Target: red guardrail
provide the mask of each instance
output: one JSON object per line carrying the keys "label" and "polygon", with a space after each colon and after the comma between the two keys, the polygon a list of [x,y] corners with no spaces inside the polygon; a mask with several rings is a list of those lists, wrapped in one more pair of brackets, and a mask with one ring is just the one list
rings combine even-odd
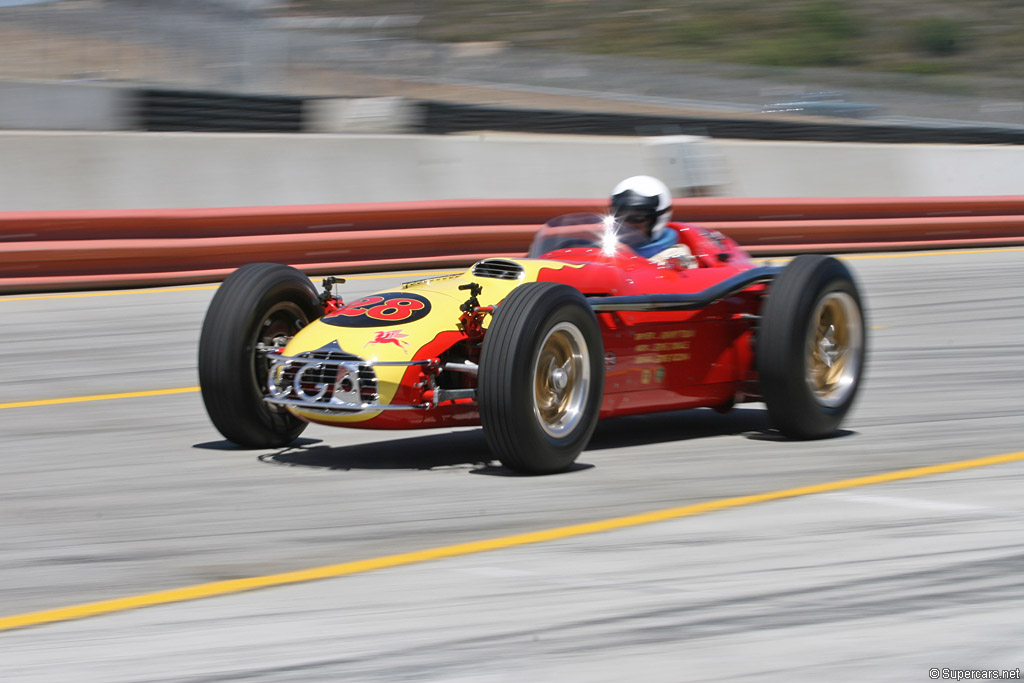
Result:
{"label": "red guardrail", "polygon": [[[523,255],[536,229],[553,216],[576,211],[603,211],[606,202],[592,199],[540,200],[448,200],[395,203],[209,209],[24,212],[0,213],[0,292],[32,292],[161,285],[218,281],[239,266],[252,261],[272,261],[293,264],[311,274],[463,266],[489,255]],[[1020,245],[1024,244],[1024,196],[1001,197],[752,199],[720,198],[688,198],[674,201],[675,219],[720,229],[756,255]]]}

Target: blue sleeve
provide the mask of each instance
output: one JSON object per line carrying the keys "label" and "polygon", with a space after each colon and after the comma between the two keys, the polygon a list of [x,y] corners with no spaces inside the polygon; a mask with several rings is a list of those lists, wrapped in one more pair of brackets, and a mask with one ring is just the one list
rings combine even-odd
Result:
{"label": "blue sleeve", "polygon": [[670,247],[674,246],[678,240],[678,234],[676,230],[670,227],[666,227],[658,237],[645,245],[633,246],[634,251],[640,256],[645,258],[649,258]]}

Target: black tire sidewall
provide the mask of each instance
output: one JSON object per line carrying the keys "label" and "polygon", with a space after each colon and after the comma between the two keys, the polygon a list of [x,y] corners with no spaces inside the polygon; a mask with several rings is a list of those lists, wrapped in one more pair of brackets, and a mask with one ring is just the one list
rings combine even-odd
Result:
{"label": "black tire sidewall", "polygon": [[[570,286],[556,283],[529,283],[514,290],[499,307],[485,336],[478,381],[478,399],[485,435],[492,452],[510,469],[529,474],[544,474],[563,471],[571,465],[590,439],[595,428],[603,396],[604,372],[603,346],[600,329],[595,316],[581,293]],[[534,370],[543,342],[552,329],[562,323],[570,323],[579,329],[586,344],[586,353],[590,368],[590,378],[580,420],[568,434],[558,437],[550,435],[542,428],[534,411]]]}
{"label": "black tire sidewall", "polygon": [[222,284],[212,300],[203,324],[199,347],[199,373],[202,395],[211,420],[224,437],[240,445],[252,448],[277,447],[292,442],[307,424],[283,410],[274,408],[265,402],[265,378],[257,376],[255,348],[263,323],[274,309],[292,308],[309,322],[323,315],[315,288],[301,271],[281,264],[258,263],[246,265],[232,273]]}
{"label": "black tire sidewall", "polygon": [[[835,258],[819,255],[803,255],[793,260],[773,282],[763,309],[757,337],[757,363],[762,395],[772,424],[787,437],[801,439],[824,438],[835,433],[857,396],[865,366],[867,339],[866,317],[856,283],[846,266]],[[805,345],[812,317],[822,299],[833,293],[844,293],[852,298],[860,314],[861,348],[852,390],[841,403],[831,406],[819,402],[806,383],[807,359]]]}

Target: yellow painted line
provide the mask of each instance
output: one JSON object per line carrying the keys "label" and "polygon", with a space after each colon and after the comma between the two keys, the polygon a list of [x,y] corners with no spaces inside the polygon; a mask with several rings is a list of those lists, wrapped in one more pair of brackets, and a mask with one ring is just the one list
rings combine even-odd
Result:
{"label": "yellow painted line", "polygon": [[[0,297],[0,302],[33,301],[39,300],[84,298],[140,294],[151,294],[185,292],[209,290],[218,288],[220,284],[212,284],[182,288],[159,288],[132,290],[124,290],[70,293],[47,295],[38,295],[14,297]],[[394,278],[421,278],[454,274],[465,272],[462,270],[455,271],[435,271],[406,273],[402,272],[346,276],[345,280],[352,281]],[[315,282],[320,276],[311,276],[311,280]]]}
{"label": "yellow painted line", "polygon": [[[383,273],[367,275],[360,275],[345,277],[346,280],[365,280],[395,278],[401,279],[406,277],[413,278],[442,277],[448,275],[464,273],[466,269],[458,270],[430,271],[407,273],[402,272],[388,273]],[[322,276],[313,276],[314,279]]]}
{"label": "yellow painted line", "polygon": [[301,583],[415,564],[435,560],[552,541],[683,518],[716,511],[774,501],[1007,463],[1024,460],[1023,451],[1014,453],[909,469],[759,494],[728,498],[634,515],[484,540],[276,574],[216,582],[0,618],[0,631],[125,611],[132,609],[238,593],[263,588]]}
{"label": "yellow painted line", "polygon": [[94,297],[160,293],[184,292],[214,289],[219,285],[208,285],[195,287],[163,289],[123,290],[58,294],[48,295],[39,295],[16,297],[6,297],[0,298],[0,302],[32,301],[39,300],[62,299],[90,298]]}
{"label": "yellow painted line", "polygon": [[182,387],[177,388],[95,395],[37,400],[7,403],[0,403],[0,409],[44,406],[96,401],[156,396],[198,392],[201,387]]}
{"label": "yellow painted line", "polygon": [[[876,253],[866,253],[860,254],[844,253],[833,255],[840,260],[865,260],[888,259],[933,257],[944,256],[956,256],[986,254],[1009,252],[1024,251],[1024,247],[995,247],[986,249],[964,250],[941,250],[910,252]],[[759,263],[783,264],[793,260],[794,256],[760,256],[752,259]]]}
{"label": "yellow painted line", "polygon": [[837,257],[843,260],[858,260],[881,259],[908,258],[914,258],[934,256],[955,256],[985,254],[1008,252],[1024,251],[1024,247],[1001,247],[999,248],[994,248],[967,250],[941,250],[917,252],[872,254],[842,254]]}

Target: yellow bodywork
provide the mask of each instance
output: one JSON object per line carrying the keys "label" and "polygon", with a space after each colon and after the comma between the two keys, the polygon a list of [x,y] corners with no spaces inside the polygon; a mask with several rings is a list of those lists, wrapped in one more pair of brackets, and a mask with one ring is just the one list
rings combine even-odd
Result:
{"label": "yellow bodywork", "polygon": [[[470,292],[458,288],[474,281],[483,287],[478,299],[480,307],[498,305],[516,286],[537,280],[542,269],[557,270],[582,267],[561,262],[531,259],[500,259],[520,265],[524,271],[522,278],[511,280],[474,276],[471,269],[457,275],[446,275],[405,283],[397,288],[377,293],[394,295],[415,294],[429,301],[429,312],[420,319],[405,323],[395,322],[369,327],[344,327],[317,320],[298,332],[284,350],[284,356],[293,356],[322,348],[334,342],[344,351],[372,363],[423,360],[416,354],[440,333],[459,330],[460,306],[470,298]],[[375,365],[374,369],[377,375],[379,403],[385,405],[391,404],[408,366]],[[356,413],[328,413],[290,406],[289,410],[298,416],[324,423],[342,424],[368,421],[379,415],[382,410],[372,410]],[[356,306],[375,295],[346,302],[347,306]]]}

